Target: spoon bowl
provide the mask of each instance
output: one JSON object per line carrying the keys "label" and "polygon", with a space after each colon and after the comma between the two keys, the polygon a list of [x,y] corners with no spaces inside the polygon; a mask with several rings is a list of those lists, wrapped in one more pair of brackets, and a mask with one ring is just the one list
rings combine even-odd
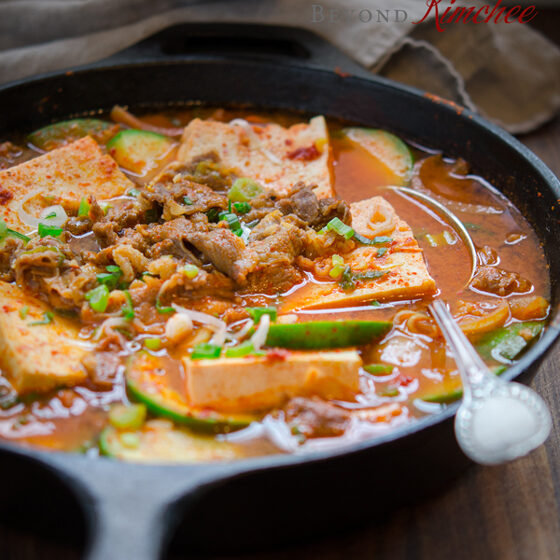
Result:
{"label": "spoon bowl", "polygon": [[530,388],[513,382],[507,382],[496,377],[483,362],[457,324],[445,303],[436,299],[430,306],[431,311],[453,353],[462,379],[464,396],[455,418],[455,433],[457,441],[465,454],[474,461],[486,465],[495,465],[521,457],[542,444],[548,437],[552,424],[550,413],[544,400]]}

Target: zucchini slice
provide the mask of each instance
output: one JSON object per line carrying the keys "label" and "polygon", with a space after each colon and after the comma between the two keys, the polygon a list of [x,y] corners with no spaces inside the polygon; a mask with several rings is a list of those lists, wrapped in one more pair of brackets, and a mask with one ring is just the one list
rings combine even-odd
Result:
{"label": "zucchini slice", "polygon": [[177,371],[178,366],[173,363],[171,359],[154,355],[144,351],[131,356],[126,363],[125,376],[128,390],[135,399],[145,404],[149,411],[154,415],[167,418],[177,423],[182,424],[194,429],[210,432],[227,432],[245,427],[259,418],[255,415],[230,414],[224,415],[209,409],[195,409],[188,404],[181,390],[183,383],[181,372]]}
{"label": "zucchini slice", "polygon": [[295,349],[314,350],[359,346],[372,343],[384,336],[392,326],[392,322],[378,321],[321,321],[287,324],[274,324],[270,326],[266,342],[266,346]]}
{"label": "zucchini slice", "polygon": [[540,335],[545,323],[541,321],[528,321],[526,322],[514,323],[508,326],[497,329],[484,335],[476,342],[475,346],[480,355],[486,359],[491,359],[503,363],[509,363],[513,360]]}
{"label": "zucchini slice", "polygon": [[82,119],[73,119],[59,122],[42,128],[32,133],[28,137],[28,141],[38,148],[47,151],[52,150],[89,135],[100,144],[104,144],[117,133],[120,128],[118,124],[108,122],[97,119],[84,118]]}
{"label": "zucchini slice", "polygon": [[346,128],[342,131],[349,140],[361,146],[372,156],[382,163],[395,177],[395,186],[403,186],[408,183],[413,167],[413,157],[407,145],[400,139],[396,136],[384,130],[355,127]]}
{"label": "zucchini slice", "polygon": [[183,428],[175,428],[171,423],[166,421],[157,420],[146,423],[143,428],[136,431],[122,432],[112,427],[105,428],[100,435],[99,446],[101,454],[122,460],[145,463],[189,463],[222,460],[231,460],[243,457],[243,450],[241,446],[228,442],[220,441],[213,437],[194,434]]}
{"label": "zucchini slice", "polygon": [[[544,321],[530,321],[511,324],[488,333],[478,340],[474,347],[485,360],[493,360],[508,364],[522,353],[539,335],[544,327]],[[420,397],[421,400],[434,403],[447,404],[462,398],[463,391],[458,378],[458,386],[452,389],[437,392]],[[497,376],[507,369],[506,365],[491,368]]]}
{"label": "zucchini slice", "polygon": [[138,175],[144,175],[159,165],[174,145],[174,142],[165,136],[154,132],[132,129],[126,129],[118,133],[106,144],[110,154],[121,167]]}

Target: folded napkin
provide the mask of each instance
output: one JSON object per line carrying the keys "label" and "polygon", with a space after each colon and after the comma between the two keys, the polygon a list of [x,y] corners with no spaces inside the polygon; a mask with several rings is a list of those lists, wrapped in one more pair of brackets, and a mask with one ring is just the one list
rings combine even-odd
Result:
{"label": "folded napkin", "polygon": [[[553,117],[560,109],[560,50],[526,24],[452,24],[442,32],[437,31],[432,12],[420,25],[412,23],[422,19],[427,10],[425,0],[267,0],[2,0],[0,4],[0,82],[6,82],[49,71],[93,62],[108,56],[170,25],[186,22],[256,23],[294,26],[308,29],[326,38],[348,55],[374,72],[434,93],[476,111],[514,133],[530,131]],[[481,0],[465,0],[462,5],[483,5]],[[448,0],[444,0],[438,5],[441,14]]]}

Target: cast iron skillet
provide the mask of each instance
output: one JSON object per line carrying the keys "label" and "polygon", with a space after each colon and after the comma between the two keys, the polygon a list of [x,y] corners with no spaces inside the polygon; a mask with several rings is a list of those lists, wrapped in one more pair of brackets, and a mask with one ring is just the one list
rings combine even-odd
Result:
{"label": "cast iron skillet", "polygon": [[[45,531],[66,535],[85,527],[89,560],[152,560],[159,557],[172,536],[187,550],[201,547],[208,550],[266,546],[337,530],[386,514],[389,509],[427,494],[459,474],[469,464],[454,441],[452,421],[457,405],[438,415],[429,417],[379,438],[337,451],[301,456],[275,456],[225,463],[172,466],[143,466],[70,454],[41,452],[0,444],[0,472],[4,517],[20,518],[23,525],[40,523]],[[476,172],[498,186],[524,213],[538,233],[545,248],[552,278],[552,324],[542,337],[504,377],[528,381],[559,334],[560,260],[559,182],[540,160],[503,130],[450,103],[369,74],[324,41],[310,33],[288,28],[248,26],[181,25],[167,30],[110,59],[88,67],[27,80],[0,88],[0,135],[13,131],[28,131],[52,121],[98,109],[106,110],[118,103],[137,108],[197,100],[216,105],[241,104],[321,114],[388,129],[405,138],[467,160]]]}

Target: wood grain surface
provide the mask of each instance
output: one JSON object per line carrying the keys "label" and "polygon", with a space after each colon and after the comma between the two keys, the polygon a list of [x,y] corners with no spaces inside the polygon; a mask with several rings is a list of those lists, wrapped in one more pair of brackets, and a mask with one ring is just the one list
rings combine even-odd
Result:
{"label": "wood grain surface", "polygon": [[[556,560],[560,557],[560,345],[555,348],[541,367],[532,385],[545,399],[553,412],[554,426],[548,442],[529,456],[507,465],[496,467],[473,467],[451,486],[431,499],[388,515],[384,523],[354,532],[296,547],[245,556],[204,557],[208,560],[302,560],[319,558],[323,560],[364,559],[389,560]],[[9,527],[0,525],[0,560],[79,560],[82,555],[78,548],[69,544],[57,542]],[[560,176],[560,118],[537,131],[520,139]],[[182,560],[188,557],[175,551],[169,556],[169,560]],[[556,26],[549,26],[558,34],[559,14],[555,12]]]}

